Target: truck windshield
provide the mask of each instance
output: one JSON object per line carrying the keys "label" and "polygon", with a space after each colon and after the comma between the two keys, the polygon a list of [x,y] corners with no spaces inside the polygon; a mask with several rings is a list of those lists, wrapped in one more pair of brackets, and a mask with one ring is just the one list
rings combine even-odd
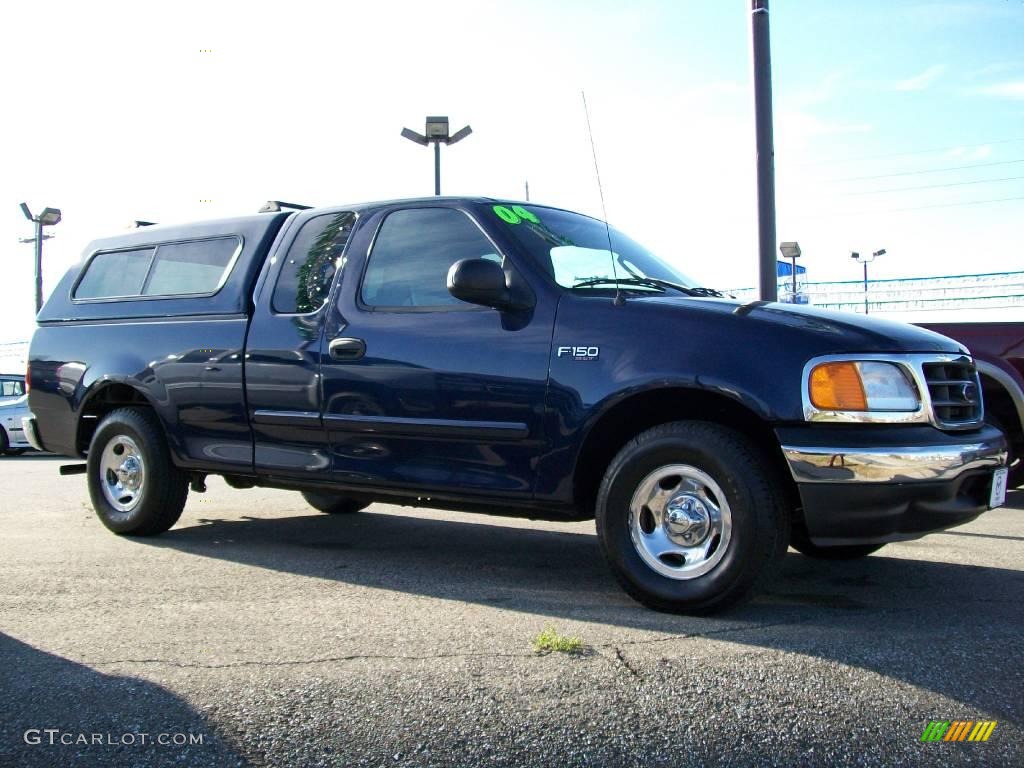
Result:
{"label": "truck windshield", "polygon": [[617,282],[630,291],[660,294],[669,291],[707,295],[703,290],[692,291],[699,283],[686,276],[616,229],[610,229],[611,253],[609,249],[609,233],[603,222],[580,214],[545,207],[504,204],[489,207],[489,212],[519,245],[533,256],[560,286],[577,290],[613,290]]}

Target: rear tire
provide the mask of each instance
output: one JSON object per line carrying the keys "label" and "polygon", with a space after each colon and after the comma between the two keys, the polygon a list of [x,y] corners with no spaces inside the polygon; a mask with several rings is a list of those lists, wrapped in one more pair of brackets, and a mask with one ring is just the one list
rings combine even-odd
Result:
{"label": "rear tire", "polygon": [[9,450],[9,439],[7,434],[5,430],[0,426],[0,455],[6,455]]}
{"label": "rear tire", "polygon": [[181,516],[189,489],[188,476],[173,464],[162,430],[156,417],[150,410],[142,408],[121,408],[110,413],[101,421],[92,438],[88,454],[87,473],[90,496],[98,517],[109,530],[121,535],[146,536],[159,534],[171,528]]}
{"label": "rear tire", "polygon": [[748,439],[736,431],[713,423],[682,421],[662,425],[643,432],[627,444],[609,465],[599,491],[595,516],[602,549],[616,577],[627,593],[648,607],[666,612],[707,613],[746,599],[770,581],[786,550],[789,526],[787,508],[765,458]]}
{"label": "rear tire", "polygon": [[366,508],[370,503],[357,500],[343,494],[303,491],[302,495],[309,505],[320,511],[329,514],[350,514],[358,512]]}
{"label": "rear tire", "polygon": [[827,561],[834,561],[853,560],[865,557],[881,549],[885,544],[847,545],[828,547],[815,545],[809,540],[805,531],[797,529],[792,532],[790,544],[797,552],[811,558]]}

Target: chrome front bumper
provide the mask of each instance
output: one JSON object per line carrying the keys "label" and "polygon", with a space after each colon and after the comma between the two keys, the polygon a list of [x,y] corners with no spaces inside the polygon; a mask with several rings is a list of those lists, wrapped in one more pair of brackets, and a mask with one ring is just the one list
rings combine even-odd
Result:
{"label": "chrome front bumper", "polygon": [[1007,444],[1001,431],[987,425],[967,433],[950,433],[926,426],[890,426],[868,427],[810,425],[775,429],[800,497],[800,519],[811,541],[820,546],[875,544],[907,539],[968,522],[989,509],[995,470],[1007,462]]}
{"label": "chrome front bumper", "polygon": [[989,468],[994,469],[1005,464],[1007,459],[1006,443],[1001,435],[953,444],[878,447],[804,446],[783,445],[782,449],[794,479],[797,483],[867,483],[937,481],[954,479],[966,471]]}
{"label": "chrome front bumper", "polygon": [[34,417],[22,417],[23,431],[26,439],[33,448],[39,451],[44,451],[44,449],[38,435],[36,427],[36,421]]}

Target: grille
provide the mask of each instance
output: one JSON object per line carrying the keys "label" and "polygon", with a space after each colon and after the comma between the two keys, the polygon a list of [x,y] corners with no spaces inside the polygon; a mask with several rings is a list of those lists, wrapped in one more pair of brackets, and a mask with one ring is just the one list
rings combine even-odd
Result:
{"label": "grille", "polygon": [[953,428],[974,425],[980,422],[983,416],[981,390],[976,367],[969,358],[964,357],[953,361],[943,362],[923,363],[923,369],[930,396],[935,421],[941,426]]}

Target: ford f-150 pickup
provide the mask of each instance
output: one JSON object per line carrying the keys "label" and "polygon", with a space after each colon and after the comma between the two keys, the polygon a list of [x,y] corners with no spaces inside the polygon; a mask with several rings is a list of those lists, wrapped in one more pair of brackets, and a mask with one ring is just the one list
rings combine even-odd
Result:
{"label": "ford f-150 pickup", "polygon": [[91,243],[42,308],[30,351],[28,436],[40,449],[85,458],[91,500],[102,523],[118,534],[153,536],[177,523],[190,488],[202,492],[206,475],[221,475],[233,487],[269,486],[300,491],[314,508],[331,513],[353,513],[376,501],[546,519],[594,519],[606,559],[627,593],[660,610],[706,612],[737,601],[764,584],[790,544],[804,554],[824,558],[859,558],[886,544],[969,521],[1005,498],[1007,448],[1002,432],[986,423],[976,363],[961,343],[913,326],[789,305],[724,299],[599,220],[557,208],[493,199],[440,197],[265,214],[177,226],[148,227]]}

